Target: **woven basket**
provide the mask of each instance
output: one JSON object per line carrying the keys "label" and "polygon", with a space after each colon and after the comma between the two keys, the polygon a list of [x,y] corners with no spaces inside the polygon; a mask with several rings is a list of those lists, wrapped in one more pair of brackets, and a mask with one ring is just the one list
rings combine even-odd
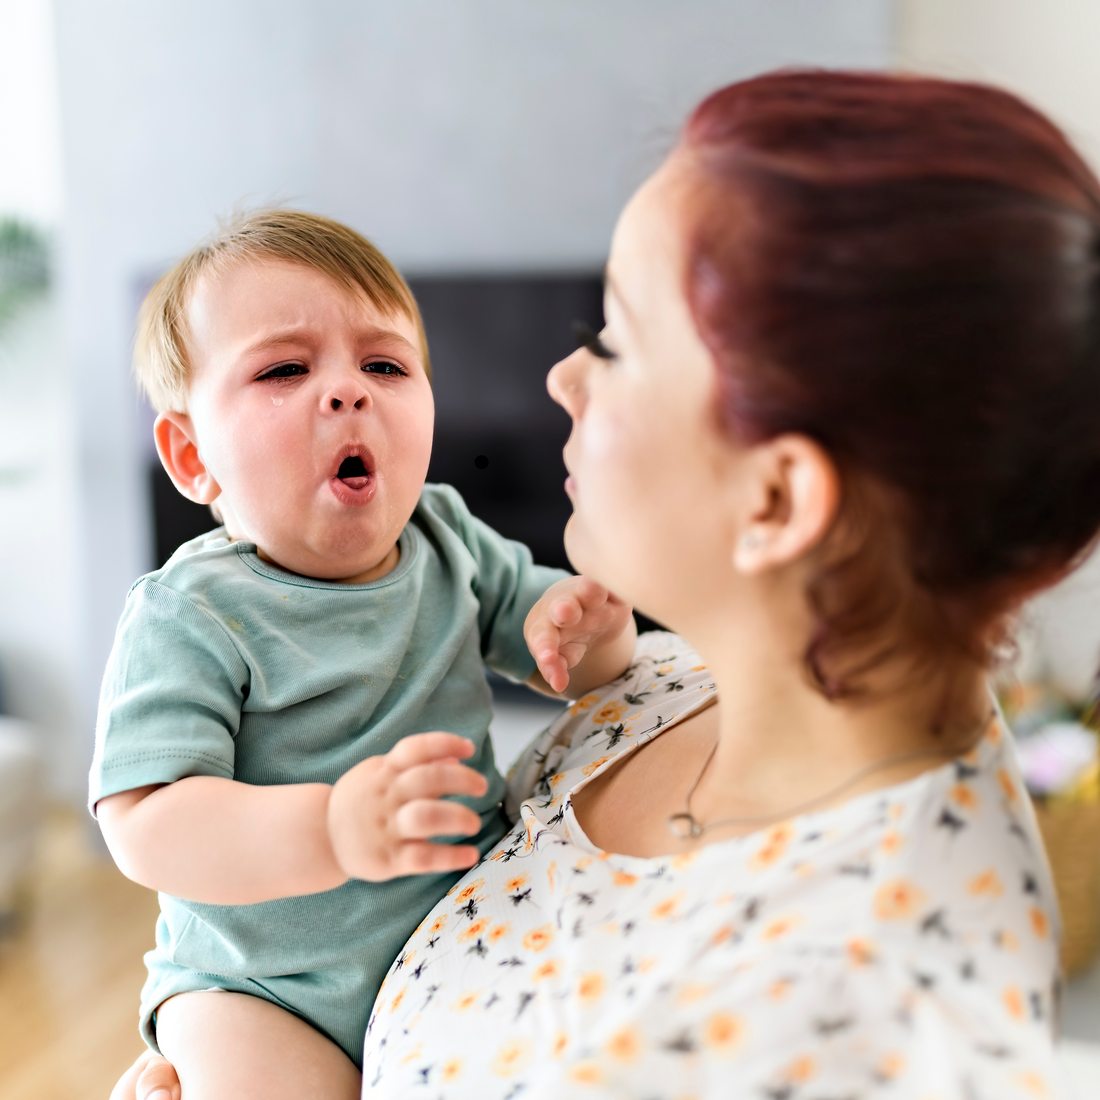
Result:
{"label": "woven basket", "polygon": [[1069,976],[1089,966],[1100,947],[1100,804],[1037,805],[1035,810],[1052,869],[1063,925],[1061,956],[1064,973]]}

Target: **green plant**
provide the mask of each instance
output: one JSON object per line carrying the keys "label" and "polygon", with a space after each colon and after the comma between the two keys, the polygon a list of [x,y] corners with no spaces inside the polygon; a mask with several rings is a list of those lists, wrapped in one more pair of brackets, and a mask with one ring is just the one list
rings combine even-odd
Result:
{"label": "green plant", "polygon": [[50,284],[49,247],[45,235],[35,227],[14,218],[0,219],[0,328],[4,327],[14,314],[28,301],[44,293]]}

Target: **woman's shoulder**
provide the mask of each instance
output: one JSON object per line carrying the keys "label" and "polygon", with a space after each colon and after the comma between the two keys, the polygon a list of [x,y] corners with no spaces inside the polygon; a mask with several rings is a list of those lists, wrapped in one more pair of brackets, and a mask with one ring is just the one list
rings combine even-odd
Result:
{"label": "woman's shoulder", "polygon": [[561,715],[522,752],[509,773],[506,809],[513,820],[517,819],[521,802],[532,797],[545,801],[556,798],[616,755],[649,738],[713,697],[714,681],[699,655],[679,636],[662,630],[640,634],[632,663],[619,678],[571,703]]}

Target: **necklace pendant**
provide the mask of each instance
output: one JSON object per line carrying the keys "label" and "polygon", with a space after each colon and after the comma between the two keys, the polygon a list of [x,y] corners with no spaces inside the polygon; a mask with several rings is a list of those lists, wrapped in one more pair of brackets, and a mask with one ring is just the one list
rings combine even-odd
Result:
{"label": "necklace pendant", "polygon": [[698,838],[704,830],[689,811],[670,815],[667,820],[668,826],[671,833],[681,839]]}

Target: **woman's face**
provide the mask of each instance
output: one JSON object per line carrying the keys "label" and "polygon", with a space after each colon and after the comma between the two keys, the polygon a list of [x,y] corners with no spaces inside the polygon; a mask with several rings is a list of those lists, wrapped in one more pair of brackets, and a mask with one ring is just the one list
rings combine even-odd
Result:
{"label": "woman's face", "polygon": [[714,396],[716,377],[712,358],[698,335],[684,296],[685,258],[679,212],[691,180],[689,163],[675,155],[641,188],[624,210],[614,234],[607,270],[604,329],[601,338],[612,358],[604,358],[583,347],[553,368],[547,381],[550,394],[575,421],[563,455],[570,475],[565,486],[575,509],[564,534],[567,552],[573,565],[659,621],[675,629],[716,595],[715,586],[729,583],[735,527],[729,492],[743,451],[721,431]]}

